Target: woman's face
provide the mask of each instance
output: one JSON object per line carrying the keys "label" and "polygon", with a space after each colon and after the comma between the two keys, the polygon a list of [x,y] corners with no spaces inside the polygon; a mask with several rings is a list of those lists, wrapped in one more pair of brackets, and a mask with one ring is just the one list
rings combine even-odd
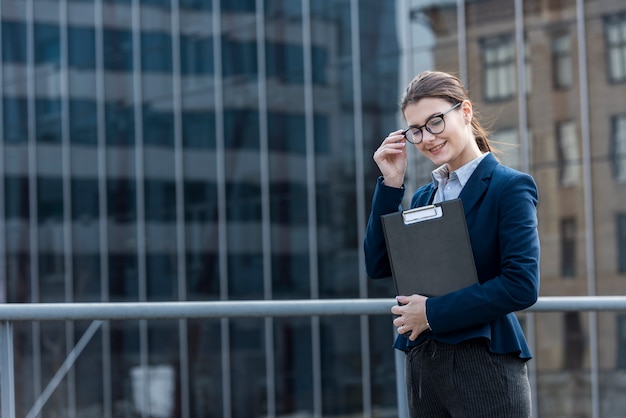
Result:
{"label": "woman's face", "polygon": [[[414,127],[420,127],[428,123],[431,117],[445,113],[443,119],[445,126],[442,132],[435,134],[428,131],[425,127],[421,128],[422,136],[422,142],[415,145],[419,150],[437,166],[448,163],[450,173],[482,154],[478,147],[471,128],[472,108],[470,101],[464,101],[457,107],[447,113],[454,105],[448,101],[440,98],[424,98],[415,103],[409,104],[404,111],[404,116],[409,126]],[[434,131],[439,130],[435,127]]]}

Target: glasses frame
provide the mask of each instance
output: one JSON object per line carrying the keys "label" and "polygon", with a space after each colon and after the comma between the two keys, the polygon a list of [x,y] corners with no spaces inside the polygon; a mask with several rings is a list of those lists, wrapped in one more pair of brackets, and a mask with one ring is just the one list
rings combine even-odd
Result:
{"label": "glasses frame", "polygon": [[[454,106],[442,113],[437,114],[430,116],[422,126],[410,126],[405,130],[402,133],[405,138],[405,140],[413,144],[417,145],[423,142],[423,133],[422,129],[426,128],[425,129],[432,134],[435,135],[442,133],[445,129],[445,121],[444,116],[461,105],[461,102],[457,102]],[[443,125],[443,129],[438,132],[434,132],[427,126],[431,120],[436,118],[441,118]],[[411,130],[419,131],[421,134],[421,139],[417,142],[413,142],[406,134]],[[411,138],[415,135],[412,133]]]}

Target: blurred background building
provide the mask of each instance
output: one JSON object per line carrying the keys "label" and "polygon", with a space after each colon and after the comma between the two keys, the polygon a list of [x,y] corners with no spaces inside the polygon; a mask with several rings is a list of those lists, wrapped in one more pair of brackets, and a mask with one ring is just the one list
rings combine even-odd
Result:
{"label": "blurred background building", "polygon": [[[542,246],[542,296],[626,294],[626,4],[621,0],[387,0],[0,0],[0,133],[0,300],[12,303],[47,302],[166,301],[391,297],[391,282],[366,279],[361,244],[377,170],[371,156],[386,134],[405,125],[397,107],[404,85],[421,70],[436,69],[456,72],[466,83],[483,120],[490,123],[503,162],[534,175],[540,190],[539,221]],[[114,321],[103,326],[41,412],[42,417],[130,417],[151,415],[135,398],[137,383],[148,374],[161,383],[162,402],[152,416],[191,417],[250,417],[257,416],[392,417],[397,415],[393,337],[390,316],[211,320]],[[626,314],[566,312],[520,315],[537,356],[530,364],[537,417],[619,417],[626,408]],[[90,323],[45,323],[15,325],[17,416],[25,415]],[[427,180],[433,167],[414,149],[406,186],[410,190]]]}

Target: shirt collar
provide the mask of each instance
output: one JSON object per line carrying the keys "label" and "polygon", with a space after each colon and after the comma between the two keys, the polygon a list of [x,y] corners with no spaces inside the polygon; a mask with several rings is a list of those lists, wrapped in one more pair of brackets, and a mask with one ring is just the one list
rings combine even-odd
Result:
{"label": "shirt collar", "polygon": [[449,181],[454,180],[458,180],[461,186],[464,187],[476,168],[480,163],[490,152],[487,152],[477,157],[459,168],[450,174],[449,169],[446,163],[432,171],[432,177],[435,187],[439,187]]}

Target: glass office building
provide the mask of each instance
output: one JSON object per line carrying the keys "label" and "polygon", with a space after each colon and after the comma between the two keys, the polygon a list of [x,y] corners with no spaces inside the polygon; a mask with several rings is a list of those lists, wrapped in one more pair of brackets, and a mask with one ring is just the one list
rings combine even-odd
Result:
{"label": "glass office building", "polygon": [[[391,282],[368,280],[363,269],[362,239],[377,171],[371,155],[387,133],[405,125],[397,109],[400,94],[413,75],[427,68],[454,71],[465,80],[481,114],[489,121],[503,162],[534,175],[540,190],[539,222],[542,245],[542,295],[609,295],[626,293],[626,7],[621,0],[448,0],[0,0],[0,133],[0,298],[8,303],[248,300],[391,297]],[[253,319],[113,321],[103,324],[41,411],[41,417],[292,417],[393,417],[399,414],[390,316]],[[537,356],[529,363],[537,416],[617,416],[626,409],[626,314],[570,312],[520,315]],[[27,415],[90,322],[17,323],[15,330],[17,416]],[[411,150],[407,190],[428,180],[432,165]],[[149,375],[160,387],[159,403],[150,412],[136,392]]]}

